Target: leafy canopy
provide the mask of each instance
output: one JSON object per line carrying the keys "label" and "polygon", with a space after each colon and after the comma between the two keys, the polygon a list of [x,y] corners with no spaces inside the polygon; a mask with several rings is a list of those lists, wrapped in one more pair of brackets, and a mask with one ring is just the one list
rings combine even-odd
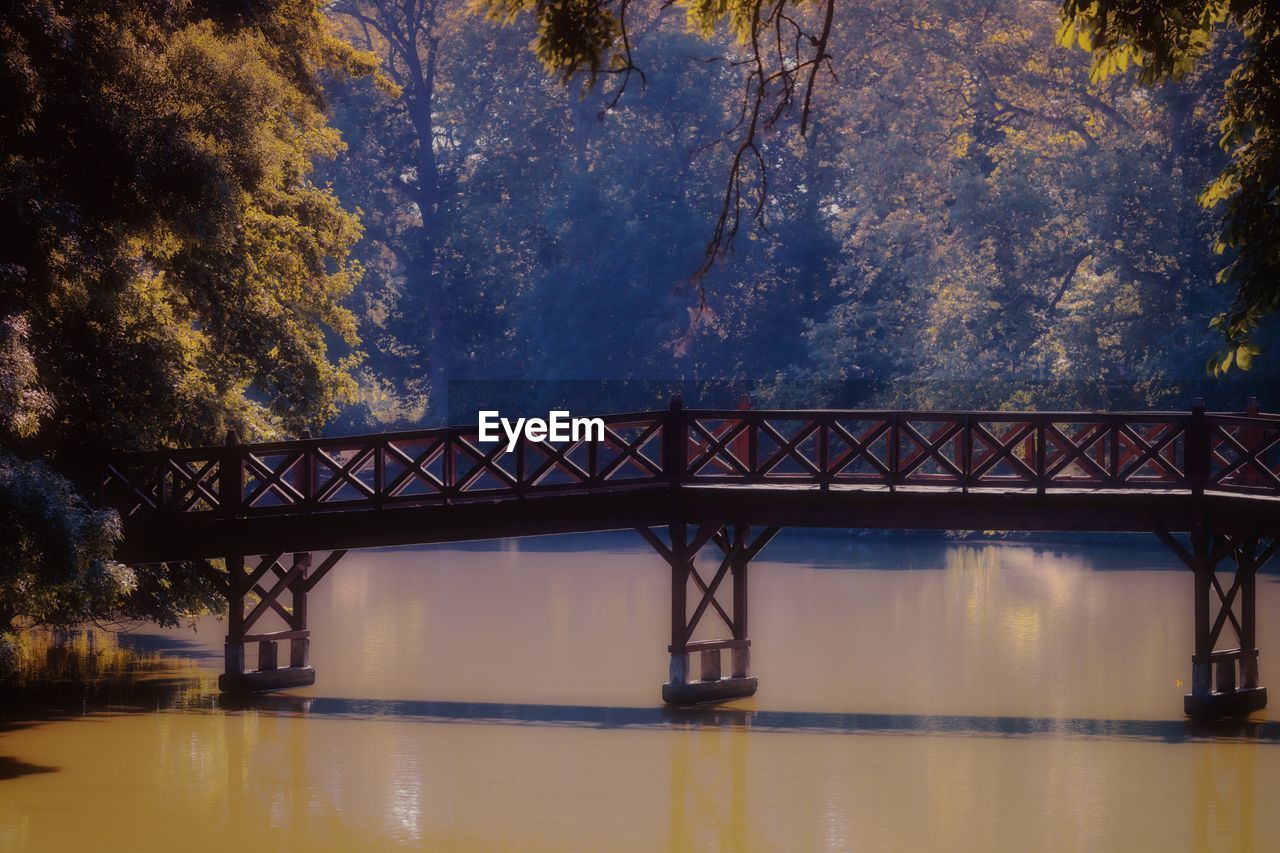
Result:
{"label": "leafy canopy", "polygon": [[1245,39],[1231,74],[1225,83],[1219,129],[1221,147],[1230,155],[1228,164],[1199,197],[1203,206],[1222,209],[1222,227],[1215,249],[1230,256],[1217,278],[1234,286],[1234,303],[1212,322],[1225,336],[1229,347],[1209,362],[1214,373],[1229,369],[1233,362],[1247,371],[1259,349],[1251,336],[1264,316],[1280,309],[1280,146],[1280,5],[1268,0],[1175,0],[1159,3],[1128,0],[1064,0],[1061,43],[1077,44],[1093,53],[1093,76],[1098,79],[1136,64],[1141,81],[1152,84],[1168,79],[1180,80],[1203,58],[1219,28],[1228,24],[1238,29]]}
{"label": "leafy canopy", "polygon": [[[1218,280],[1232,285],[1233,303],[1211,322],[1225,337],[1228,347],[1209,362],[1216,373],[1234,363],[1247,370],[1259,349],[1253,334],[1263,317],[1280,309],[1280,205],[1276,203],[1280,156],[1280,4],[1266,0],[1062,0],[1059,43],[1076,44],[1093,53],[1092,82],[1135,67],[1141,81],[1148,84],[1185,77],[1207,53],[1218,29],[1228,24],[1242,32],[1245,42],[1225,87],[1220,134],[1221,147],[1230,155],[1228,164],[1199,198],[1202,205],[1224,210],[1216,250],[1230,257]],[[731,163],[728,191],[705,260],[694,279],[699,280],[736,235],[748,166],[756,166],[763,183],[764,158],[759,155],[758,132],[779,123],[793,103],[802,102],[801,134],[808,126],[817,71],[832,67],[834,0],[689,0],[683,3],[687,29],[709,39],[723,27],[744,47],[737,61],[747,70],[746,103],[740,124],[747,129]],[[539,22],[533,48],[546,67],[567,81],[582,70],[593,80],[601,70],[629,72],[634,69],[626,22],[629,0],[614,4],[597,0],[474,0],[491,19],[508,22],[527,11]],[[881,10],[888,20],[910,22],[910,11],[903,8]],[[979,27],[989,12],[974,4],[973,17],[960,26]],[[844,45],[847,51],[866,50],[866,43]],[[939,5],[964,11],[966,3]],[[759,219],[764,201],[758,201],[753,214]]]}
{"label": "leafy canopy", "polygon": [[[347,256],[360,234],[357,218],[311,178],[313,159],[335,155],[342,143],[326,122],[318,74],[368,73],[372,61],[334,37],[318,0],[228,3],[211,0],[15,0],[0,6],[0,302],[0,444],[6,445],[0,499],[8,550],[0,572],[0,631],[10,619],[31,622],[131,613],[169,620],[179,607],[216,605],[215,596],[178,566],[149,584],[110,568],[106,543],[116,535],[107,517],[86,511],[71,482],[79,482],[111,450],[217,441],[230,429],[257,437],[325,420],[354,386],[349,372],[358,357],[354,318],[342,303],[361,273]],[[56,607],[16,595],[33,584],[58,591]],[[47,548],[53,528],[66,542]]]}

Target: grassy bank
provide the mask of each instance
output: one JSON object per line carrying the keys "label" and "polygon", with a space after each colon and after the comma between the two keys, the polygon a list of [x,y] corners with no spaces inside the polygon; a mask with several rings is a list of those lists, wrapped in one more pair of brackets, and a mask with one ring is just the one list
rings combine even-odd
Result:
{"label": "grassy bank", "polygon": [[195,684],[198,680],[198,668],[193,660],[131,649],[121,644],[118,633],[97,628],[80,628],[68,630],[37,629],[5,634],[0,642],[0,714],[18,708],[108,705],[118,701],[131,704],[158,691],[171,691],[176,684]]}

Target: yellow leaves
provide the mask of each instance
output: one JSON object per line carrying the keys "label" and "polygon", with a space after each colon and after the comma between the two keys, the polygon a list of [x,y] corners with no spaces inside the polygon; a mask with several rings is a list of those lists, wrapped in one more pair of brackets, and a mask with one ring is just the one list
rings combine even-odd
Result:
{"label": "yellow leaves", "polygon": [[1221,314],[1210,320],[1210,326],[1224,335],[1227,340],[1227,347],[1212,355],[1206,365],[1206,370],[1214,376],[1219,376],[1229,371],[1233,364],[1243,371],[1251,370],[1255,357],[1261,354],[1261,347],[1250,338],[1262,316],[1256,308],[1247,307],[1233,314]]}
{"label": "yellow leaves", "polygon": [[727,22],[730,33],[743,42],[749,41],[756,9],[755,0],[680,0],[679,4],[685,8],[687,30],[709,40],[713,37],[717,27],[723,22]]}
{"label": "yellow leaves", "polygon": [[1070,48],[1075,43],[1076,23],[1075,19],[1064,20],[1056,35],[1056,43],[1060,46]]}
{"label": "yellow leaves", "polygon": [[[1231,171],[1225,171],[1199,195],[1197,201],[1203,208],[1212,208],[1234,196],[1240,189],[1239,181]],[[1217,244],[1214,249],[1220,254],[1225,248]]]}

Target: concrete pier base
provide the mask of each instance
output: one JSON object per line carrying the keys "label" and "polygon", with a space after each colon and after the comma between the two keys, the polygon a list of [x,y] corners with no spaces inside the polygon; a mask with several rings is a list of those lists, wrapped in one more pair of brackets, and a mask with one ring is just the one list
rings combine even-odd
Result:
{"label": "concrete pier base", "polygon": [[684,683],[668,683],[663,685],[662,692],[663,701],[669,705],[686,706],[709,703],[724,702],[751,696],[757,692],[758,682],[757,677],[727,677],[712,681],[700,681]]}
{"label": "concrete pier base", "polygon": [[1192,662],[1192,693],[1184,695],[1184,711],[1190,717],[1207,720],[1233,716],[1241,716],[1265,708],[1267,701],[1267,688],[1258,686],[1257,661],[1256,649],[1213,654],[1209,661]]}
{"label": "concrete pier base", "polygon": [[225,693],[251,693],[309,686],[315,683],[315,668],[308,666],[303,667],[290,667],[262,670],[253,670],[237,673],[224,673],[219,676],[218,683],[219,690]]}
{"label": "concrete pier base", "polygon": [[1189,717],[1206,720],[1234,716],[1241,716],[1265,708],[1267,703],[1267,689],[1262,687],[1236,689],[1228,692],[1213,692],[1201,695],[1189,694],[1184,695],[1184,712]]}

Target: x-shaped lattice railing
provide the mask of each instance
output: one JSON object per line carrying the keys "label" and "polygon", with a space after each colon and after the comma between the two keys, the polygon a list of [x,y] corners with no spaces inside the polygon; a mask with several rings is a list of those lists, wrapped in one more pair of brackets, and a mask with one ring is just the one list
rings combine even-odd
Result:
{"label": "x-shaped lattice railing", "polygon": [[[1049,479],[1054,479],[1073,464],[1092,476],[1092,481],[1105,482],[1110,479],[1107,469],[1089,454],[1099,450],[1105,455],[1106,450],[1105,443],[1109,433],[1106,423],[1088,423],[1075,430],[1070,437],[1063,432],[1059,423],[1051,422],[1046,425],[1046,454],[1044,476]],[[1084,477],[1068,476],[1065,480],[1091,480],[1088,476]]]}
{"label": "x-shaped lattice railing", "polygon": [[[1265,455],[1280,446],[1280,431],[1276,432],[1270,439],[1260,438],[1254,442],[1242,441],[1232,432],[1232,428],[1225,426],[1214,427],[1211,452],[1215,460],[1221,462],[1224,467],[1218,471],[1212,472],[1212,481],[1216,483],[1225,483],[1238,473],[1247,473],[1265,481],[1265,485],[1275,489],[1280,489],[1280,476],[1265,462]],[[1224,453],[1224,448],[1235,453],[1236,457],[1234,461],[1227,459]]]}
{"label": "x-shaped lattice railing", "polygon": [[929,461],[934,461],[941,467],[947,470],[950,474],[922,475],[932,478],[938,477],[953,478],[958,482],[965,478],[959,463],[943,452],[943,448],[961,433],[962,425],[954,421],[939,422],[919,420],[918,424],[937,423],[936,427],[928,437],[922,434],[910,420],[902,419],[899,427],[900,435],[916,445],[914,449],[900,457],[898,477],[905,480]]}
{"label": "x-shaped lattice railing", "polygon": [[969,476],[977,482],[1002,463],[1007,463],[1015,469],[1016,474],[994,477],[1002,481],[1015,480],[1025,480],[1034,482],[1036,478],[1035,469],[1027,461],[1016,454],[1020,446],[1024,446],[1029,438],[1034,440],[1036,425],[1032,423],[1013,424],[1005,435],[997,436],[980,422],[971,422],[970,427],[972,439],[971,456],[979,452],[978,441],[986,446],[987,454],[979,461],[971,459]]}
{"label": "x-shaped lattice railing", "polygon": [[[1280,419],[1267,415],[1158,414],[796,411],[711,411],[674,408],[670,411],[606,416],[603,439],[595,443],[520,439],[514,463],[506,457],[507,442],[479,443],[474,430],[444,429],[351,438],[317,439],[138,454],[106,464],[101,483],[102,500],[130,516],[158,512],[281,513],[327,505],[379,507],[437,497],[450,501],[509,492],[518,497],[575,488],[610,488],[700,481],[832,485],[953,486],[967,490],[1014,485],[1034,486],[1037,492],[1084,485],[1111,488],[1183,488],[1198,496],[1206,489],[1280,496]],[[657,459],[645,451],[660,437],[661,451]]]}
{"label": "x-shaped lattice railing", "polygon": [[662,423],[655,421],[643,428],[634,439],[628,440],[615,430],[623,427],[604,426],[604,443],[618,453],[612,460],[600,467],[597,475],[601,481],[607,481],[611,479],[629,463],[635,464],[652,476],[661,476],[662,469],[643,453],[644,448],[660,431]]}
{"label": "x-shaped lattice railing", "polygon": [[1163,477],[1142,477],[1137,479],[1147,481],[1159,479],[1179,483],[1186,481],[1184,473],[1165,457],[1164,450],[1174,448],[1176,440],[1184,434],[1183,428],[1177,424],[1158,424],[1152,427],[1153,435],[1145,437],[1138,433],[1131,424],[1125,423],[1119,427],[1119,435],[1125,436],[1139,452],[1135,458],[1131,453],[1125,457],[1121,457],[1117,478],[1123,482],[1129,481],[1150,462],[1155,463],[1164,473]]}
{"label": "x-shaped lattice railing", "polygon": [[[758,422],[758,429],[761,436],[768,438],[778,445],[774,452],[758,465],[758,473],[767,477],[788,459],[798,462],[811,477],[819,477],[822,472],[819,466],[800,450],[800,446],[819,431],[822,425],[818,420],[803,421],[790,437],[784,436],[778,428],[768,420],[763,419]],[[804,475],[799,472],[787,472],[784,476],[792,478]]]}
{"label": "x-shaped lattice railing", "polygon": [[487,474],[499,480],[504,487],[513,488],[517,487],[517,479],[499,464],[496,460],[505,453],[506,445],[502,442],[496,442],[491,450],[486,452],[479,449],[466,436],[455,436],[452,443],[453,449],[461,452],[472,459],[473,465],[467,472],[457,477],[452,485],[459,492],[476,491],[487,491],[488,489],[474,489],[477,483]]}
{"label": "x-shaped lattice railing", "polygon": [[251,452],[246,454],[244,460],[244,472],[258,479],[254,488],[245,495],[244,506],[254,507],[269,493],[274,491],[280,499],[289,504],[300,505],[307,501],[307,497],[285,478],[300,461],[305,457],[306,451],[301,449],[290,453],[283,454],[283,460],[273,467],[265,462],[257,455]]}
{"label": "x-shaped lattice railing", "polygon": [[[891,424],[887,419],[874,422],[857,436],[844,424],[837,420],[832,420],[829,426],[829,447],[832,436],[848,445],[848,449],[829,461],[828,470],[832,476],[842,475],[851,467],[861,461],[866,461],[880,476],[871,478],[888,480],[892,475],[888,463],[888,449],[886,437],[885,459],[878,457],[872,449],[876,442],[890,433]],[[867,475],[850,474],[848,478],[863,477]]]}
{"label": "x-shaped lattice railing", "polygon": [[517,452],[522,452],[526,447],[529,451],[542,454],[543,458],[541,465],[525,478],[525,484],[532,486],[537,486],[556,472],[569,477],[571,481],[582,484],[592,481],[592,474],[570,458],[570,454],[587,444],[584,440],[566,442],[559,446],[549,441],[530,441],[517,448]]}
{"label": "x-shaped lattice railing", "polygon": [[384,496],[389,497],[398,497],[415,483],[422,483],[428,485],[436,492],[444,492],[445,482],[433,473],[428,467],[441,457],[447,446],[446,442],[442,437],[429,442],[421,452],[412,455],[408,453],[394,441],[388,441],[384,446],[384,472],[387,458],[403,466],[403,470],[384,486]]}
{"label": "x-shaped lattice railing", "polygon": [[314,470],[318,476],[322,467],[328,469],[331,475],[325,483],[316,483],[314,500],[320,503],[332,502],[334,498],[345,487],[349,486],[357,490],[360,496],[354,500],[374,498],[377,492],[355,474],[375,458],[376,447],[369,446],[355,449],[344,463],[336,459],[322,448],[315,448],[314,452],[316,464]]}
{"label": "x-shaped lattice railing", "polygon": [[687,471],[694,476],[700,475],[709,466],[715,466],[723,472],[750,477],[749,460],[742,460],[731,446],[739,438],[747,435],[751,423],[744,419],[730,422],[729,426],[718,431],[708,428],[702,419],[693,419],[689,424],[693,433],[690,437],[690,444],[701,454],[689,461]]}

